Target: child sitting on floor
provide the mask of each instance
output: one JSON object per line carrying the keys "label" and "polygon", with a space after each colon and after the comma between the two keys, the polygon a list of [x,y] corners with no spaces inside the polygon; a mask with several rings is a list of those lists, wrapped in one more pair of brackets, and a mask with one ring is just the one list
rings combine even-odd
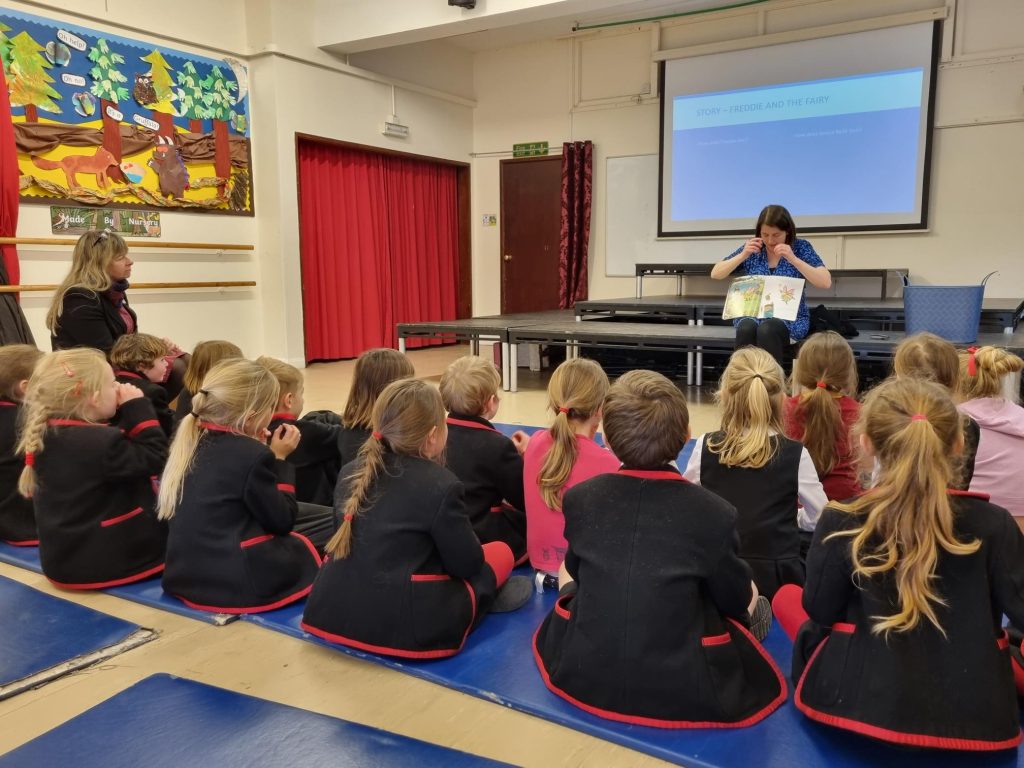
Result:
{"label": "child sitting on floor", "polygon": [[[167,529],[156,517],[153,480],[163,469],[169,445],[151,405],[137,386],[118,383],[109,364],[100,352],[86,347],[57,351],[40,359],[30,379],[25,398],[26,415],[17,450],[25,459],[18,487],[23,496],[33,498],[43,572],[55,585],[71,589],[94,589],[120,585],[151,577],[163,570]],[[117,415],[118,428],[106,423]]]}
{"label": "child sitting on floor", "polygon": [[609,385],[607,376],[596,362],[581,357],[561,363],[552,375],[548,387],[549,408],[555,414],[551,429],[539,431],[532,436],[523,458],[523,477],[528,549],[531,565],[542,573],[557,574],[567,547],[563,529],[565,524],[562,508],[562,497],[567,490],[593,476],[618,470],[619,460],[610,452],[593,441],[602,417],[602,407]]}
{"label": "child sitting on floor", "polygon": [[518,608],[531,596],[530,579],[516,576],[507,584],[513,565],[512,552],[504,542],[479,543],[463,505],[462,483],[439,463],[447,438],[444,409],[436,389],[423,381],[408,379],[394,382],[381,393],[373,410],[373,433],[340,480],[335,504],[340,529],[327,546],[327,558],[306,604],[302,629],[329,641],[377,653],[415,659],[441,658],[459,653],[468,634],[489,610]]}
{"label": "child sitting on floor", "polygon": [[944,387],[911,376],[886,381],[866,396],[860,420],[861,444],[867,454],[878,459],[877,486],[854,500],[830,504],[821,516],[807,560],[806,587],[783,586],[774,600],[775,614],[794,644],[795,705],[812,720],[881,740],[916,747],[985,751],[1012,749],[1021,742],[1020,715],[1002,621],[1004,613],[1017,625],[1024,621],[1024,539],[1008,512],[975,493],[948,490],[955,473],[953,457],[963,448],[962,420]]}
{"label": "child sitting on floor", "polygon": [[208,371],[217,363],[226,359],[242,358],[243,354],[239,347],[231,342],[220,340],[201,341],[196,345],[190,358],[184,376],[183,387],[177,396],[174,418],[176,424],[192,410],[192,399],[195,393],[202,387],[202,383]]}
{"label": "child sitting on floor", "polygon": [[23,456],[17,454],[18,428],[24,413],[23,401],[29,380],[35,366],[44,354],[32,345],[17,344],[0,347],[0,540],[16,546],[34,546],[38,544],[38,539],[32,501],[22,496],[18,491],[18,479],[24,465]]}
{"label": "child sitting on floor", "polygon": [[611,387],[604,405],[605,437],[623,466],[615,473],[598,475],[568,490],[563,497],[567,546],[560,597],[534,637],[534,654],[544,682],[552,692],[595,715],[632,724],[668,728],[742,727],[762,720],[784,701],[787,690],[781,673],[747,627],[752,609],[757,613],[756,635],[765,636],[771,619],[769,607],[752,586],[750,569],[737,554],[736,510],[725,500],[684,480],[672,463],[689,438],[687,403],[677,387],[659,373],[637,370],[625,374]]}
{"label": "child sitting on floor", "polygon": [[321,561],[315,546],[307,537],[295,531],[297,511],[293,468],[285,459],[299,444],[300,435],[296,427],[283,423],[272,436],[266,431],[278,397],[278,385],[271,373],[258,363],[242,359],[222,361],[211,369],[193,399],[192,412],[179,423],[160,488],[159,515],[171,523],[163,588],[193,608],[224,613],[251,613],[271,610],[301,599],[308,593]]}
{"label": "child sitting on floor", "polygon": [[748,347],[736,350],[723,374],[717,396],[722,408],[721,430],[698,437],[684,474],[687,479],[709,489],[734,505],[738,512],[737,528],[740,539],[740,555],[750,566],[759,592],[769,598],[785,583],[803,584],[804,575],[800,531],[812,531],[827,500],[810,454],[803,445],[782,435],[782,405],[785,394],[782,369],[771,355],[758,348]]}
{"label": "child sitting on floor", "polygon": [[448,416],[449,437],[445,463],[465,486],[466,507],[480,542],[503,541],[512,549],[517,565],[526,560],[526,524],[523,482],[523,454],[530,439],[523,431],[517,431],[511,439],[499,432],[490,422],[497,412],[499,403],[500,377],[493,363],[481,357],[467,356],[455,360],[441,377],[440,391]]}
{"label": "child sitting on floor", "polygon": [[166,356],[168,352],[167,341],[143,332],[120,336],[115,342],[109,354],[109,358],[118,382],[136,385],[152,404],[162,429],[169,437],[173,429],[173,412],[168,408],[167,391],[161,384],[165,379],[170,363]]}
{"label": "child sitting on floor", "polygon": [[412,364],[404,354],[390,348],[375,348],[363,352],[356,360],[351,387],[341,419],[342,425],[339,437],[340,463],[342,467],[355,460],[362,446],[370,436],[372,429],[372,412],[377,398],[384,389],[394,381],[413,377],[415,372]]}

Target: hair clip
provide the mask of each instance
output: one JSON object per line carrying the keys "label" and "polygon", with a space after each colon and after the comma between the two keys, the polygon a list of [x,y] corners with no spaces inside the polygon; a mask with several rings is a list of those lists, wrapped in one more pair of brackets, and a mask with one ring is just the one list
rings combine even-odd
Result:
{"label": "hair clip", "polygon": [[27,467],[33,467],[35,464],[35,456],[34,452],[26,452],[24,456],[24,465]]}
{"label": "hair clip", "polygon": [[928,421],[927,415],[920,413],[916,413],[911,416],[911,421]]}
{"label": "hair clip", "polygon": [[977,370],[976,353],[978,352],[978,348],[974,346],[968,348],[968,353],[967,370],[968,376],[973,377],[977,376]]}
{"label": "hair clip", "polygon": [[816,387],[818,388],[825,389],[829,388],[826,382],[822,380],[820,380],[816,382]]}
{"label": "hair clip", "polygon": [[383,435],[379,431],[373,430],[375,431],[372,431],[371,435],[374,439],[378,441],[382,441],[383,439]]}
{"label": "hair clip", "polygon": [[75,376],[75,372],[73,370],[66,362],[62,362],[61,365],[65,373],[68,378],[72,378]]}

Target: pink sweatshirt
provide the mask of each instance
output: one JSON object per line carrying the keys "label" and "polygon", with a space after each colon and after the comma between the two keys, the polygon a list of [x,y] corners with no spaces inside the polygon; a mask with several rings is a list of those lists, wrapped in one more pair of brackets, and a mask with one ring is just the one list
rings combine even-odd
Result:
{"label": "pink sweatshirt", "polygon": [[[553,574],[557,572],[565,556],[567,544],[564,534],[564,518],[561,511],[553,510],[544,503],[537,480],[544,461],[553,443],[551,431],[546,429],[538,431],[532,435],[524,456],[524,468],[523,473],[525,508],[527,520],[527,545],[530,562],[535,569]],[[563,491],[597,475],[617,471],[621,464],[610,451],[601,447],[592,440],[577,434],[577,458]]]}
{"label": "pink sweatshirt", "polygon": [[1024,408],[1002,398],[979,398],[962,403],[959,407],[960,411],[972,417],[980,426],[980,438],[975,461],[974,471],[969,490],[989,494],[992,503],[1004,507],[1015,516],[1024,516],[1024,488],[1020,483],[1021,458],[1024,454]]}

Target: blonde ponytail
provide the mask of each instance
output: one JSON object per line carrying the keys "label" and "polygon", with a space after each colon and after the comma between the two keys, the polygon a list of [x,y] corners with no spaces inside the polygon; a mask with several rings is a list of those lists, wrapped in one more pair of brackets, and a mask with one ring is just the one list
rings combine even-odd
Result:
{"label": "blonde ponytail", "polygon": [[553,373],[548,387],[549,405],[555,415],[551,430],[553,441],[540,469],[537,480],[542,498],[546,506],[555,510],[561,509],[561,496],[577,459],[578,449],[574,423],[585,423],[598,413],[609,389],[608,377],[597,362],[583,358],[576,358],[562,363]]}
{"label": "blonde ponytail", "polygon": [[873,633],[910,632],[925,619],[945,635],[934,607],[946,604],[937,588],[935,571],[942,550],[952,555],[970,555],[979,549],[980,541],[960,542],[955,537],[954,514],[946,491],[954,475],[952,456],[962,440],[961,419],[947,391],[939,384],[912,377],[887,380],[867,395],[858,426],[873,447],[881,467],[878,484],[868,493],[848,503],[833,506],[863,519],[858,528],[833,534],[828,538],[846,536],[851,537],[851,555],[855,578],[868,579],[891,572],[898,591],[899,610],[890,616],[873,616]]}
{"label": "blonde ponytail", "polygon": [[1006,398],[1016,401],[1016,394],[1011,387],[1007,387],[1008,377],[1024,369],[1024,361],[1019,356],[999,347],[984,346],[979,348],[973,347],[959,353],[960,373],[958,394],[964,400],[983,398]]}
{"label": "blonde ponytail", "polygon": [[784,380],[781,368],[771,355],[760,348],[746,347],[734,352],[722,377],[716,397],[722,408],[721,437],[707,441],[709,450],[718,455],[721,463],[727,467],[761,468],[770,462],[778,449],[772,435],[783,432],[781,411],[784,392]]}
{"label": "blonde ponytail", "polygon": [[421,456],[427,439],[433,429],[444,430],[446,413],[438,390],[425,382],[415,379],[399,379],[384,388],[373,407],[372,416],[373,436],[364,443],[357,457],[355,469],[345,479],[349,484],[349,495],[341,507],[342,525],[327,544],[325,551],[335,558],[345,558],[352,552],[352,521],[358,516],[365,513],[371,502],[371,493],[377,478],[385,469],[384,456],[386,450],[399,455]]}

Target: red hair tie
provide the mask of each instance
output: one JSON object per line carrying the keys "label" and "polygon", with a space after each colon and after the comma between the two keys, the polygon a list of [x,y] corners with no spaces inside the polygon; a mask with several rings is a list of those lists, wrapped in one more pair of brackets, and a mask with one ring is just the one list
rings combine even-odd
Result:
{"label": "red hair tie", "polygon": [[571,409],[567,407],[562,406],[556,410],[560,413],[566,414],[570,414],[569,413]]}
{"label": "red hair tie", "polygon": [[973,377],[977,376],[977,370],[976,355],[978,348],[973,346],[968,348],[968,353],[967,370],[968,376]]}
{"label": "red hair tie", "polygon": [[347,522],[351,522],[353,519],[354,515],[351,513],[346,513],[344,516],[344,521]]}
{"label": "red hair tie", "polygon": [[380,441],[383,439],[383,435],[378,431],[374,430],[371,434],[372,436],[375,440]]}
{"label": "red hair tie", "polygon": [[33,467],[35,463],[35,454],[32,452],[26,452],[24,456],[24,465],[27,467]]}
{"label": "red hair tie", "polygon": [[927,416],[921,413],[915,413],[911,418],[912,421],[928,421]]}
{"label": "red hair tie", "polygon": [[818,388],[827,389],[827,385],[828,386],[826,382],[822,380],[816,382],[816,387]]}

